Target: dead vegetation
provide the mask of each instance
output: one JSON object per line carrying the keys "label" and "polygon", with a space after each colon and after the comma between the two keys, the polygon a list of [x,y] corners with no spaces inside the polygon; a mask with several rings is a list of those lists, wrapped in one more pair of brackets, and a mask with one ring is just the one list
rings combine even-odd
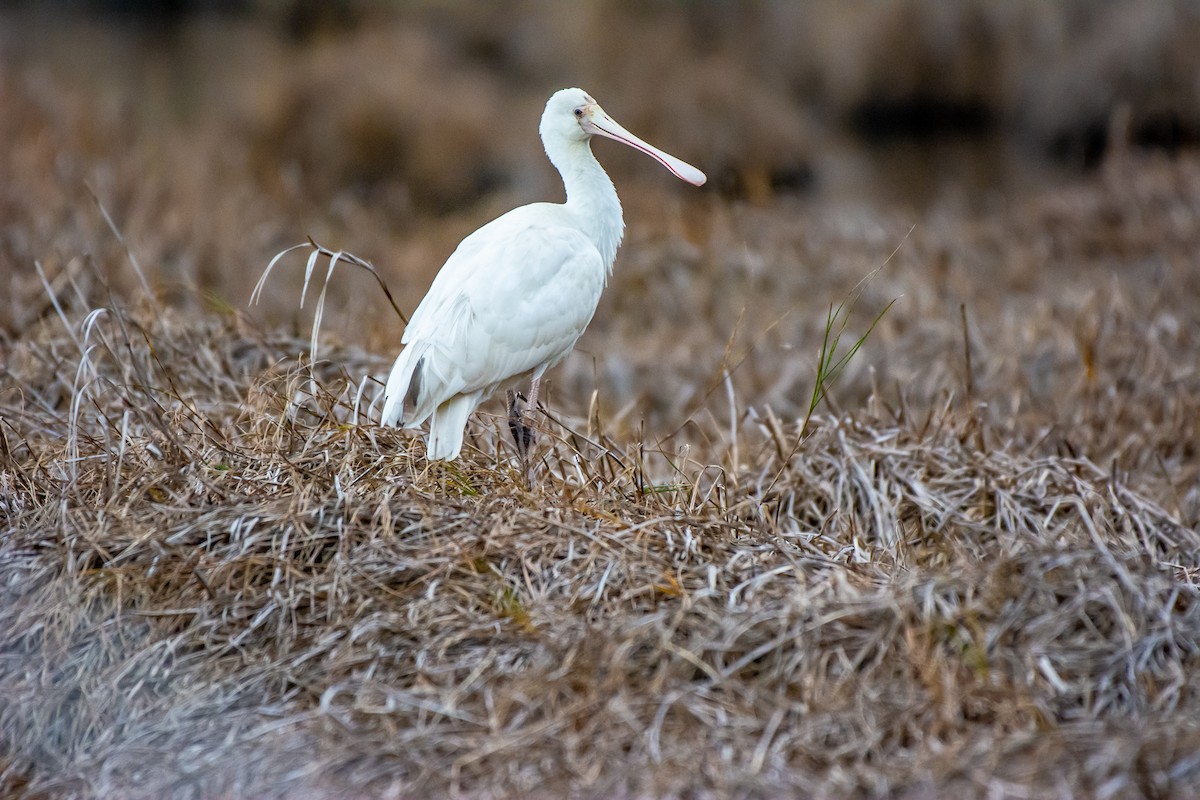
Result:
{"label": "dead vegetation", "polygon": [[[1123,479],[1082,457],[1038,456],[1007,444],[984,445],[971,415],[944,407],[925,420],[826,415],[803,442],[794,424],[754,414],[698,458],[614,441],[578,419],[543,457],[538,485],[526,490],[500,430],[480,432],[470,457],[442,468],[426,466],[414,441],[393,431],[346,424],[345,400],[322,387],[350,384],[331,372],[308,397],[308,371],[292,366],[303,342],[251,332],[233,316],[201,322],[110,306],[10,350],[5,408],[4,672],[7,779],[53,796],[267,796],[437,793],[626,796],[687,794],[974,793],[1006,786],[1120,795],[1179,793],[1197,778],[1195,715],[1200,634],[1200,534]],[[371,363],[344,350],[331,360],[353,373]]]}
{"label": "dead vegetation", "polygon": [[[525,484],[501,419],[480,418],[461,462],[429,467],[418,438],[371,425],[361,377],[386,371],[400,327],[369,277],[336,275],[319,361],[308,363],[310,312],[296,313],[300,265],[279,265],[264,310],[240,311],[270,254],[308,233],[373,260],[409,310],[454,238],[483,220],[466,213],[387,225],[388,182],[314,206],[281,170],[254,171],[258,152],[239,115],[185,129],[173,145],[32,68],[0,81],[0,131],[13,152],[1,187],[0,376],[0,789],[24,797],[360,797],[1192,796],[1200,779],[1200,281],[1200,160],[1115,152],[1096,174],[980,207],[951,200],[920,210],[774,194],[751,205],[725,199],[685,200],[652,183],[618,177],[631,228],[611,286],[580,351],[555,371],[535,484]],[[848,324],[854,334],[899,296],[802,436],[826,311],[885,260]],[[353,54],[330,43],[297,71],[320,71]]]}

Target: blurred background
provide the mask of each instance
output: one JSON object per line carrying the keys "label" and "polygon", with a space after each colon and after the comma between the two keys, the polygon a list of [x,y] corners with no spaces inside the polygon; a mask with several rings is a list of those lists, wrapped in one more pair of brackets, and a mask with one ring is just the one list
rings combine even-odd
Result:
{"label": "blurred background", "polygon": [[[868,312],[907,294],[882,331],[874,364],[901,381],[930,365],[921,343],[901,348],[901,337],[930,318],[943,322],[950,342],[965,302],[983,327],[1006,324],[996,289],[1027,304],[1031,296],[1086,303],[1077,251],[1054,244],[1057,207],[1047,210],[1045,192],[1092,179],[1119,157],[1171,162],[1200,143],[1200,3],[1195,0],[691,0],[539,0],[360,2],[349,0],[31,0],[0,5],[0,296],[0,331],[13,338],[47,311],[34,263],[52,276],[80,276],[97,266],[117,292],[137,286],[123,247],[108,230],[103,206],[158,290],[179,310],[244,308],[257,275],[275,252],[308,236],[375,262],[408,312],[460,237],[516,204],[561,198],[561,184],[541,151],[536,125],[546,98],[559,87],[581,85],[630,130],[707,171],[711,184],[695,191],[631,150],[600,142],[595,150],[619,189],[629,227],[612,286],[582,347],[585,356],[561,380],[603,383],[619,401],[669,409],[705,381],[681,370],[675,388],[650,389],[664,364],[704,364],[701,374],[718,377],[736,356],[738,337],[754,355],[740,375],[745,391],[791,411],[812,363],[780,368],[789,351],[810,350],[829,306],[900,246],[898,257],[866,299]],[[331,336],[391,358],[402,328],[366,274],[335,277],[327,325]],[[255,318],[305,331],[310,317],[297,309],[302,258],[281,268]],[[987,258],[1014,232],[980,234],[978,226],[997,218],[1028,225],[1032,256]],[[1177,270],[1194,269],[1191,217],[1179,239]],[[1055,268],[1067,276],[1062,286],[1035,276]],[[1098,211],[1082,224],[1110,225]],[[1039,367],[1050,373],[1062,365],[1052,357]]]}

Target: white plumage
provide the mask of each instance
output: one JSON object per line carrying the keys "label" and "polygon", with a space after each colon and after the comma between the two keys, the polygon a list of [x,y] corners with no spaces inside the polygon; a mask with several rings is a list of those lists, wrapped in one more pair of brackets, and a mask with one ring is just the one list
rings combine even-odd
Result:
{"label": "white plumage", "polygon": [[535,407],[538,384],[544,372],[567,356],[591,320],[611,270],[624,228],[620,203],[612,183],[591,152],[590,139],[597,134],[620,141],[655,158],[679,178],[699,186],[706,180],[702,172],[633,136],[613,120],[581,89],[564,89],[549,98],[539,129],[546,153],[563,178],[567,196],[565,204],[537,203],[514,209],[467,236],[444,264],[407,326],[402,341],[405,346],[393,366],[385,388],[381,423],[415,427],[429,420],[428,457],[435,460],[455,459],[460,453],[467,419],[477,406],[499,389],[528,374],[533,382],[527,405]]}

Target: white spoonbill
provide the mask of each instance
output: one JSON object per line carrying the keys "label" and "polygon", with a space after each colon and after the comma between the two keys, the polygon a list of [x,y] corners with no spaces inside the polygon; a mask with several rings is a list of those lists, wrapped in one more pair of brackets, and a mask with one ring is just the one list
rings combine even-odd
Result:
{"label": "white spoonbill", "polygon": [[[384,393],[381,424],[415,427],[430,419],[426,453],[431,460],[452,460],[460,454],[468,416],[499,388],[527,374],[532,382],[525,409],[536,409],[539,382],[545,372],[568,355],[592,318],[611,271],[624,229],[621,205],[612,183],[590,150],[591,136],[599,135],[619,141],[654,158],[678,178],[698,186],[707,180],[700,170],[644,142],[617,123],[582,89],[574,88],[557,91],[547,103],[538,129],[547,155],[564,180],[566,203],[533,203],[508,212],[466,237],[444,264],[410,320],[402,339],[403,349],[392,368]],[[518,411],[515,395],[510,394],[510,427],[523,458],[532,440],[532,432]]]}

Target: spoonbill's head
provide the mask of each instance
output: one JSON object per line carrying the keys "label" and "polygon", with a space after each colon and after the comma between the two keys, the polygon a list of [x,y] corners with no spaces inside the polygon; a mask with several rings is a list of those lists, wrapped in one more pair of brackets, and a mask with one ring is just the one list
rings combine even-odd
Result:
{"label": "spoonbill's head", "polygon": [[605,112],[593,98],[581,89],[571,88],[558,91],[548,101],[540,125],[540,132],[543,140],[549,147],[552,140],[585,143],[595,134],[615,140],[651,156],[680,179],[697,186],[703,185],[706,181],[704,173],[687,163],[651,145],[628,131]]}

